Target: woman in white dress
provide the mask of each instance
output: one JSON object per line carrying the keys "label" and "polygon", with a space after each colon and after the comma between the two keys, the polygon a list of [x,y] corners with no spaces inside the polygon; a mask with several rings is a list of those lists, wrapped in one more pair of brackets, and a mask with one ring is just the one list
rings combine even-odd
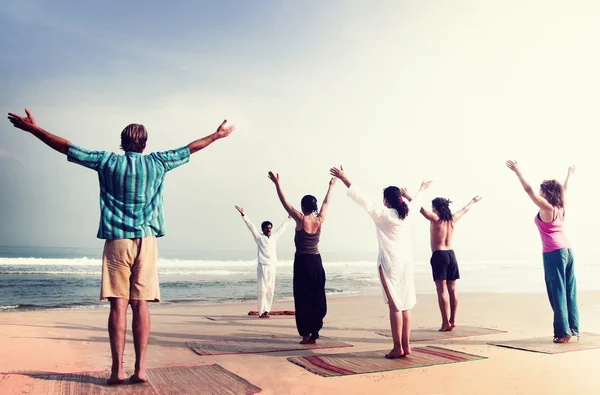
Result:
{"label": "woman in white dress", "polygon": [[[394,348],[384,357],[389,358],[406,357],[411,351],[409,342],[410,334],[410,311],[416,303],[416,298],[410,237],[408,223],[409,214],[420,207],[408,193],[406,189],[393,186],[387,187],[384,191],[383,202],[378,204],[371,200],[357,187],[351,183],[340,165],[339,169],[334,167],[330,169],[331,175],[340,179],[348,188],[347,195],[366,211],[375,222],[379,245],[378,270],[384,293],[384,300],[389,305],[390,319]],[[430,182],[423,182],[415,197],[429,186]]]}

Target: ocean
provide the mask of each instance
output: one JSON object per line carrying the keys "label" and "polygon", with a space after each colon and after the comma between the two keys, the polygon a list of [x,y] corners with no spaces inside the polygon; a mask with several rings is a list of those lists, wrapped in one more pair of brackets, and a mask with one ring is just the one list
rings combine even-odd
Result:
{"label": "ocean", "polygon": [[[106,308],[108,304],[99,300],[101,269],[101,249],[72,248],[0,247],[0,312],[51,309],[77,309]],[[252,253],[229,254],[248,257],[238,260],[218,254],[213,254],[220,259],[195,259],[199,254],[192,252],[164,251],[159,258],[158,266],[162,303],[229,303],[255,301],[256,295],[256,262]],[[544,293],[545,289],[541,259],[528,261],[462,261],[458,255],[461,278],[458,283],[458,292],[513,293]],[[372,254],[372,259],[354,260],[340,259],[338,254],[322,253],[326,276],[326,295],[382,294],[376,269],[376,254]],[[600,286],[596,280],[600,277],[600,259],[587,258],[579,261],[576,255],[576,272],[579,290],[598,290]],[[278,264],[275,296],[275,300],[292,300],[292,260],[280,260]],[[417,294],[435,293],[429,262],[416,260],[414,264]]]}

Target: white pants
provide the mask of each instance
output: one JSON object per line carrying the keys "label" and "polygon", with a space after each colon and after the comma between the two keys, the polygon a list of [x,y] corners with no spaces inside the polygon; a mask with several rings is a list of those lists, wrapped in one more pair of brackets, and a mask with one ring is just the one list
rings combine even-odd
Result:
{"label": "white pants", "polygon": [[270,312],[274,294],[276,268],[270,265],[257,264],[258,299],[258,312],[260,316],[265,312]]}

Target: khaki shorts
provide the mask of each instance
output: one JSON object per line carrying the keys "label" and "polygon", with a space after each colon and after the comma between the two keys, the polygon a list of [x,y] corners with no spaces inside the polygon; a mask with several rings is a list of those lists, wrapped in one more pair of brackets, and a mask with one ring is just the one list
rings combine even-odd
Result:
{"label": "khaki shorts", "polygon": [[159,302],[160,296],[157,268],[158,251],[156,237],[152,236],[143,238],[106,240],[103,253],[103,259],[100,301],[109,298],[120,298],[130,300],[141,300]]}

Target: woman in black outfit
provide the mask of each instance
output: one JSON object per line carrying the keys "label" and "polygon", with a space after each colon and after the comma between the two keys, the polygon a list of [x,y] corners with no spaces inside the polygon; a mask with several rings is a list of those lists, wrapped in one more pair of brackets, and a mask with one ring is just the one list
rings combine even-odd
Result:
{"label": "woman in black outfit", "polygon": [[269,171],[269,177],[276,187],[278,196],[283,206],[296,223],[294,243],[296,247],[293,272],[293,287],[296,323],[298,331],[302,338],[301,344],[314,344],[319,337],[319,332],[323,325],[323,320],[327,311],[325,291],[325,274],[318,248],[321,230],[329,203],[332,188],[337,178],[330,179],[328,190],[320,210],[318,210],[317,199],[311,195],[304,196],[301,201],[301,211],[296,210],[287,201],[281,189],[279,175]]}

